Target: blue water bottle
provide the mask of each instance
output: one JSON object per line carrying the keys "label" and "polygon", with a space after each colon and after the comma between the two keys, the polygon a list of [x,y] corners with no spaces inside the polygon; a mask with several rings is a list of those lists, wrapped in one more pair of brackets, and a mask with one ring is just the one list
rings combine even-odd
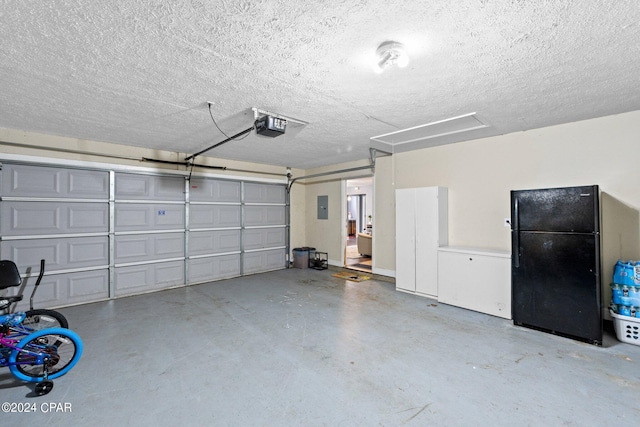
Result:
{"label": "blue water bottle", "polygon": [[623,316],[631,316],[631,310],[630,306],[624,305],[620,305],[619,308],[619,314]]}
{"label": "blue water bottle", "polygon": [[613,283],[609,286],[611,286],[612,294],[612,301],[616,304],[618,305],[622,303],[622,286],[616,283]]}

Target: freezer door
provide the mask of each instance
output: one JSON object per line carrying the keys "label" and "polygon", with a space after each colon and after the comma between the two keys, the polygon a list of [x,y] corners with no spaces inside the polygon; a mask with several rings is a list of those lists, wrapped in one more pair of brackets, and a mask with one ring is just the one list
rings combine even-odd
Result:
{"label": "freezer door", "polygon": [[575,187],[537,190],[511,191],[512,225],[515,229],[523,231],[589,232],[599,232],[599,191],[598,186]]}
{"label": "freezer door", "polygon": [[602,344],[601,296],[598,263],[597,258],[599,239],[598,235],[586,234],[534,233],[520,232],[519,263],[512,263],[512,316],[515,324],[530,327],[596,344]]}

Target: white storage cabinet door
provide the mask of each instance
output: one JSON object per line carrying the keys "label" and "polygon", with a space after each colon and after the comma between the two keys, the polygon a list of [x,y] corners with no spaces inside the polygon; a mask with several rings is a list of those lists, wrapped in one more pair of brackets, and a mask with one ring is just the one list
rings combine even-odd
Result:
{"label": "white storage cabinet door", "polygon": [[442,187],[421,187],[423,188],[400,189],[396,190],[396,289],[433,298],[438,297],[437,253],[438,247],[447,244],[448,240],[447,213],[447,189]]}
{"label": "white storage cabinet door", "polygon": [[398,189],[396,192],[396,289],[415,292],[416,288],[416,226],[415,222],[416,208],[415,193],[414,189]]}

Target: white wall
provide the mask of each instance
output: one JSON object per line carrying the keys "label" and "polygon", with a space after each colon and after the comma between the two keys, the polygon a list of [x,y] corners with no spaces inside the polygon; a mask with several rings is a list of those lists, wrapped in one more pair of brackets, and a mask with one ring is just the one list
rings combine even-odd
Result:
{"label": "white wall", "polygon": [[[510,251],[510,229],[503,227],[503,220],[510,216],[510,190],[598,184],[603,192],[635,210],[640,210],[640,142],[640,111],[628,113],[522,132],[419,150],[380,158],[376,161],[374,205],[374,272],[395,276],[395,189],[424,186],[443,186],[449,188],[449,243],[453,246],[476,246]],[[340,223],[314,235],[314,246],[327,247],[338,245],[341,240]],[[334,182],[318,183],[313,193],[337,191]],[[330,216],[339,214],[331,209],[340,207],[335,205],[330,207]],[[640,250],[635,243],[632,251],[637,254]],[[620,248],[619,253],[622,258],[627,249]],[[636,235],[631,242],[639,242]],[[308,197],[307,203],[316,203]],[[605,269],[603,279],[608,274]]]}
{"label": "white wall", "polygon": [[503,218],[509,217],[510,190],[598,184],[603,191],[635,209],[640,209],[640,169],[634,159],[640,158],[640,145],[637,138],[640,133],[640,111],[632,113],[561,125],[527,132],[522,132],[395,155],[395,188],[438,185],[449,188],[450,245],[477,246],[504,249],[510,249],[510,231],[503,226]]}
{"label": "white wall", "polygon": [[374,182],[374,194],[375,202],[374,206],[373,223],[374,232],[373,243],[373,267],[372,272],[391,277],[395,277],[395,194],[394,161],[393,156],[377,158],[376,163]]}
{"label": "white wall", "polygon": [[[403,153],[377,159],[375,168],[373,220],[374,232],[373,258],[374,272],[395,276],[395,189],[422,186],[443,186],[449,188],[449,241],[451,245],[475,246],[510,250],[509,229],[503,227],[503,219],[509,216],[509,191],[513,189],[539,188],[598,184],[604,192],[618,201],[636,210],[640,209],[640,143],[640,111],[528,131]],[[291,194],[291,247],[311,246],[328,253],[331,264],[342,265],[342,242],[345,226],[343,203],[344,197],[341,179],[362,176],[364,171],[324,177],[313,182],[301,180],[294,183]],[[46,147],[80,149],[141,157],[180,159],[180,153],[159,152],[98,142],[71,139],[4,129],[0,129],[0,141],[8,141],[41,147],[32,149],[3,145],[2,152],[83,160],[117,162],[105,158],[48,151]],[[285,172],[279,167],[216,159],[203,158],[208,162],[244,170],[254,170],[257,177],[262,172]],[[367,165],[369,161],[329,166],[307,171],[293,170],[294,177]],[[329,220],[316,219],[317,195],[329,195]],[[140,165],[140,161],[122,160],[123,164]],[[630,241],[638,242],[637,236]]]}
{"label": "white wall", "polygon": [[[307,204],[306,215],[306,225],[307,225],[305,246],[315,247],[317,251],[328,253],[329,265],[343,265],[343,251],[342,247],[343,231],[347,224],[343,222],[344,212],[341,182],[338,180],[319,183],[311,183],[306,185],[306,200]],[[317,218],[317,196],[328,196],[328,205],[329,211],[327,220]]]}
{"label": "white wall", "polygon": [[[293,187],[304,186],[306,193],[305,225],[306,235],[304,246],[315,247],[317,251],[327,252],[329,265],[344,266],[344,249],[343,241],[346,241],[346,230],[347,222],[345,205],[347,189],[341,180],[361,177],[370,172],[368,159],[357,162],[333,165],[304,171],[306,176],[329,173],[328,175],[312,179],[304,179],[296,182]],[[328,196],[328,219],[323,220],[317,219],[317,197],[320,195]],[[335,174],[333,172],[353,168],[365,168],[350,172]]]}

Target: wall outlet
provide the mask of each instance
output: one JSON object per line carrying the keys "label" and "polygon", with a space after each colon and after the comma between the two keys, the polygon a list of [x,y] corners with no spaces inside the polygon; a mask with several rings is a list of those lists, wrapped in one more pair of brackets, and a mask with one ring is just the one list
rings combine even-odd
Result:
{"label": "wall outlet", "polygon": [[504,220],[503,224],[505,228],[511,228],[511,219],[509,218],[504,218]]}

